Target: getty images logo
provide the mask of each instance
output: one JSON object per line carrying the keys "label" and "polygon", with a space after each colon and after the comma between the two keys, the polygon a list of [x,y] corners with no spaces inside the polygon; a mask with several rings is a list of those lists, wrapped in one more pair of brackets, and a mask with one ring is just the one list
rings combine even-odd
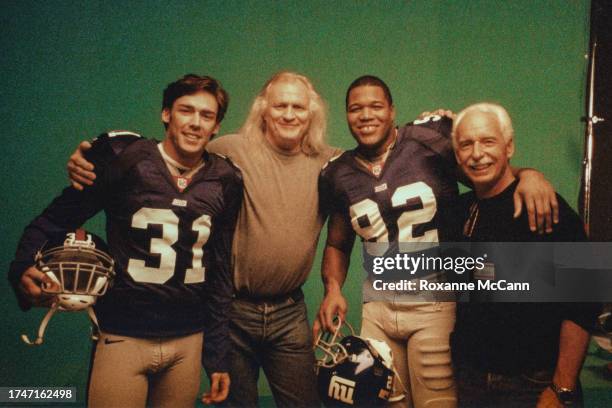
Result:
{"label": "getty images logo", "polygon": [[340,377],[336,376],[332,376],[328,391],[328,396],[333,399],[349,404],[354,404],[353,398],[356,382]]}

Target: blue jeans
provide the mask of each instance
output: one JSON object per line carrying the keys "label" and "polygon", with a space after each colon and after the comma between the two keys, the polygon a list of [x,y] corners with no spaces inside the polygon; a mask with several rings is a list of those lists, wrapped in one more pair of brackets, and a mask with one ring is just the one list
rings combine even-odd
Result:
{"label": "blue jeans", "polygon": [[271,388],[277,407],[307,407],[320,406],[317,392],[311,329],[307,318],[306,307],[302,296],[297,300],[295,296],[276,301],[256,302],[240,299],[233,300],[230,316],[230,333],[233,344],[230,353],[230,371],[231,381],[230,394],[225,405],[235,407],[256,407],[258,399],[257,384],[260,367],[263,369]]}

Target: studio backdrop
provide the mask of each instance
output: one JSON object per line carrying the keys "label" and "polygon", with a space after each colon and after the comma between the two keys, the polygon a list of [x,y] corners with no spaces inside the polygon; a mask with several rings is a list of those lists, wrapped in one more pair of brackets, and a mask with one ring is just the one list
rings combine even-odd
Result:
{"label": "studio backdrop", "polygon": [[[423,1],[182,1],[4,1],[0,18],[2,59],[0,73],[3,138],[0,262],[5,274],[23,229],[67,183],[64,163],[79,142],[111,129],[127,129],[161,140],[164,131],[159,117],[163,87],[178,77],[189,72],[212,75],[224,84],[232,99],[220,134],[236,131],[246,117],[251,101],[266,80],[279,70],[295,70],[310,77],[327,102],[329,110],[329,143],[346,149],[355,145],[345,123],[344,94],[352,79],[367,73],[383,78],[392,89],[399,124],[408,122],[422,111],[442,107],[457,111],[470,103],[486,100],[503,104],[514,119],[517,151],[513,164],[539,168],[571,204],[576,205],[579,188],[584,127],[584,101],[589,31],[590,1]],[[85,314],[56,315],[47,331],[45,344],[35,349],[20,342],[19,334],[35,332],[45,310],[20,311],[5,277],[1,281],[0,386],[36,385],[53,386],[76,386],[79,402],[84,400],[90,349],[88,322]],[[360,251],[355,250],[346,290],[350,305],[349,319],[356,324],[360,321]],[[322,294],[319,251],[305,292],[311,318],[316,313]],[[103,217],[98,217],[87,226],[103,236]],[[262,395],[270,395],[267,386],[262,382]]]}

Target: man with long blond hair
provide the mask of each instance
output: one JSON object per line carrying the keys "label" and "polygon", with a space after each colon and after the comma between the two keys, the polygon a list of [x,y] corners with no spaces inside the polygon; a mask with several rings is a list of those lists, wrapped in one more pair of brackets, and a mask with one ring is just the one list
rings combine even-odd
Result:
{"label": "man with long blond hair", "polygon": [[326,129],[327,115],[325,103],[315,89],[309,79],[302,75],[287,71],[281,71],[268,80],[254,100],[246,120],[240,130],[240,134],[244,135],[248,138],[261,138],[266,137],[267,127],[268,126],[264,117],[265,112],[269,105],[270,88],[276,84],[293,82],[305,86],[308,99],[308,109],[310,113],[310,126],[306,129],[300,144],[300,148],[305,155],[316,155],[325,151],[328,148],[325,141],[326,137]]}
{"label": "man with long blond hair", "polygon": [[325,144],[326,122],[326,106],[307,77],[291,72],[280,72],[267,81],[255,99],[247,118],[239,133],[222,137],[209,145],[210,150],[230,157],[243,171],[245,186],[245,199],[241,209],[233,246],[235,300],[230,314],[233,345],[231,352],[231,376],[233,383],[228,404],[238,406],[257,406],[257,381],[260,367],[264,369],[277,406],[293,407],[318,405],[311,334],[301,288],[311,269],[319,234],[324,221],[319,211],[317,187],[317,177],[322,166],[335,152]]}

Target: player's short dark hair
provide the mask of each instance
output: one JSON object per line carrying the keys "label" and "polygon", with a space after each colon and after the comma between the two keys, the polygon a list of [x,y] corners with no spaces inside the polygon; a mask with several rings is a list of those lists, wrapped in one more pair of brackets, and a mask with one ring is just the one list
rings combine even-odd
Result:
{"label": "player's short dark hair", "polygon": [[381,79],[375,76],[371,75],[365,75],[358,78],[352,82],[347,90],[345,100],[345,109],[348,110],[348,106],[349,96],[350,92],[355,88],[362,86],[375,86],[379,87],[383,90],[385,97],[390,105],[393,105],[393,99],[389,88],[385,82]]}
{"label": "player's short dark hair", "polygon": [[218,110],[215,122],[220,123],[223,119],[227,110],[229,102],[229,95],[223,88],[219,81],[209,76],[201,76],[194,74],[188,74],[169,84],[166,88],[163,93],[162,110],[166,109],[171,110],[174,102],[179,98],[185,95],[191,95],[201,91],[206,92],[214,96],[218,104]]}

